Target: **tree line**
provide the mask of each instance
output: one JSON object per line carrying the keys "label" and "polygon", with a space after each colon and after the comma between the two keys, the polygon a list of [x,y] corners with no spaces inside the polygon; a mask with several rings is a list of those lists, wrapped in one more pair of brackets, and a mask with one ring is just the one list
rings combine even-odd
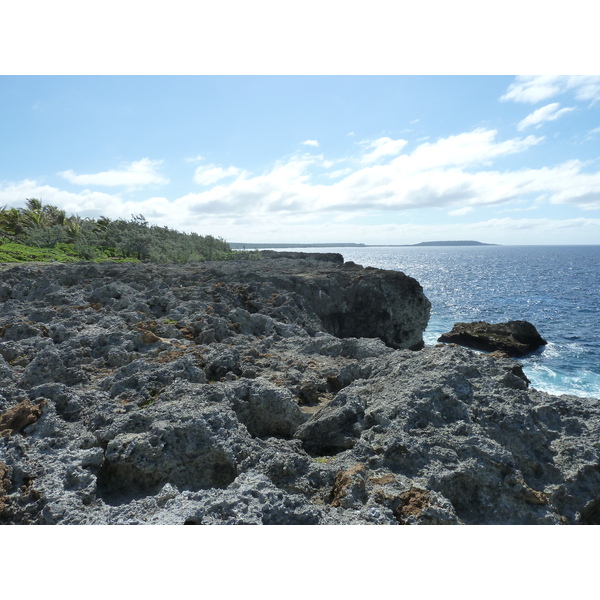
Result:
{"label": "tree line", "polygon": [[115,220],[102,216],[97,219],[82,218],[77,215],[67,215],[65,211],[34,198],[28,198],[24,208],[0,207],[0,244],[15,243],[38,248],[56,248],[67,250],[84,260],[96,260],[108,258],[146,260],[162,263],[177,263],[224,259],[232,252],[229,246],[223,239],[208,235],[204,236],[194,233],[184,233],[169,228],[149,224],[143,215],[133,215],[130,220],[119,219]]}

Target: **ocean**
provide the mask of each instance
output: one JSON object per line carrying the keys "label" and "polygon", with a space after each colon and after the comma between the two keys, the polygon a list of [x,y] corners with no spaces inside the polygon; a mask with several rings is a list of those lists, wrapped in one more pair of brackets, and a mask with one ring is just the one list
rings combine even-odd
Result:
{"label": "ocean", "polygon": [[511,320],[526,320],[534,324],[548,345],[526,357],[519,359],[533,387],[555,394],[569,394],[600,398],[600,246],[490,246],[428,247],[411,246],[407,247],[371,247],[285,248],[286,251],[321,252],[339,252],[345,259],[361,265],[401,271],[419,281],[432,304],[431,318],[424,335],[425,345],[435,345],[439,336],[460,321],[484,321],[495,323]]}

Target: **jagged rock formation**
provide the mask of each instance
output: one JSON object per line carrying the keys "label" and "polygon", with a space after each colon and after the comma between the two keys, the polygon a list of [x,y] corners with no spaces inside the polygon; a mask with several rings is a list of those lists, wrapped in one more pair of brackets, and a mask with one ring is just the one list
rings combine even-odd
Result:
{"label": "jagged rock formation", "polygon": [[240,263],[210,263],[180,267],[83,265],[13,268],[2,273],[0,329],[0,523],[67,524],[329,524],[598,523],[600,511],[600,410],[598,400],[553,396],[531,389],[518,363],[506,357],[481,354],[451,345],[418,350],[430,307],[417,282],[400,274],[329,262],[282,258]]}
{"label": "jagged rock formation", "polygon": [[548,342],[541,337],[534,324],[521,320],[492,324],[482,321],[469,323],[456,323],[450,332],[443,334],[438,338],[438,342],[453,343],[472,348],[491,352],[498,351],[503,352],[512,357],[521,357],[534,351]]}

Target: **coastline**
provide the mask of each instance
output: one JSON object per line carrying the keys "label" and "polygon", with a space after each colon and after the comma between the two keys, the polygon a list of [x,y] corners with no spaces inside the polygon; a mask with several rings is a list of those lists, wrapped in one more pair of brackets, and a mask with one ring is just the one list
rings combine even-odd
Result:
{"label": "coastline", "polygon": [[[550,395],[529,387],[517,362],[449,345],[422,347],[422,335],[429,318],[429,306],[419,283],[405,274],[346,263],[277,257],[261,260],[176,266],[136,265],[54,265],[50,278],[42,266],[24,265],[6,270],[0,289],[2,308],[0,316],[0,413],[4,427],[0,443],[0,463],[5,465],[0,494],[0,523],[81,523],[456,524],[528,524],[597,523],[599,501],[589,490],[598,489],[600,407],[597,399]],[[26,421],[9,420],[18,407]]]}
{"label": "coastline", "polygon": [[583,397],[600,397],[600,373],[597,367],[600,361],[600,324],[592,316],[600,310],[600,303],[592,291],[600,285],[600,273],[596,266],[600,257],[600,246],[521,245],[513,246],[445,248],[441,247],[385,248],[352,248],[326,249],[342,253],[345,259],[362,265],[402,271],[416,278],[422,285],[433,306],[429,325],[425,333],[428,344],[435,345],[437,338],[457,322],[482,320],[494,323],[523,318],[537,325],[550,342],[544,351],[523,358],[525,371],[535,387],[556,395],[573,394]]}

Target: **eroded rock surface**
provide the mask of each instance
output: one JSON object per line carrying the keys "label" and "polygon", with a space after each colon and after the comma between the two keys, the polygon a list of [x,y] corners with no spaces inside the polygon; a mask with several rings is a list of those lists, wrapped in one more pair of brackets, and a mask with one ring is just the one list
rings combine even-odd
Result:
{"label": "eroded rock surface", "polygon": [[516,320],[503,323],[493,324],[482,321],[467,323],[456,323],[450,332],[444,334],[438,338],[438,342],[453,343],[472,348],[492,352],[496,351],[503,352],[512,357],[521,357],[533,352],[542,346],[546,345],[547,341],[543,339],[533,324],[522,320]]}
{"label": "eroded rock surface", "polygon": [[556,397],[531,389],[518,363],[504,356],[479,354],[457,346],[419,348],[430,308],[418,283],[401,274],[294,256],[253,262],[171,266],[133,265],[79,265],[11,268],[2,272],[0,334],[0,524],[417,524],[506,523],[529,524],[598,523],[600,511],[600,401],[568,396]]}

